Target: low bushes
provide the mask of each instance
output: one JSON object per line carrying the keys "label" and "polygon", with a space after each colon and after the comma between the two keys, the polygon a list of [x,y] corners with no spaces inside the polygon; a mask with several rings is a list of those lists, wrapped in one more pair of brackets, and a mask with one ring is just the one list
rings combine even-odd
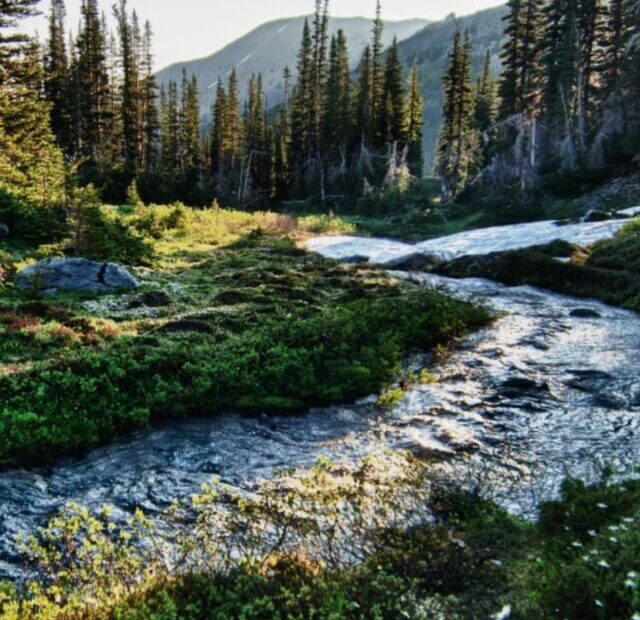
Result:
{"label": "low bushes", "polygon": [[100,351],[84,350],[46,368],[0,377],[0,464],[4,467],[45,462],[60,454],[78,452],[112,439],[118,433],[146,424],[152,418],[216,414],[228,409],[253,412],[298,411],[309,406],[343,402],[374,392],[393,378],[403,357],[415,349],[426,349],[462,334],[487,320],[484,311],[417,288],[408,292],[370,300],[355,300],[340,306],[327,306],[311,317],[260,322],[244,332],[221,339],[215,332],[135,339],[124,338]]}
{"label": "low bushes", "polygon": [[[483,488],[471,492],[459,483],[435,474],[429,464],[397,454],[346,466],[320,462],[312,471],[294,472],[264,484],[248,496],[214,481],[192,499],[174,503],[162,528],[139,512],[128,524],[118,524],[107,509],[95,514],[71,504],[24,547],[38,575],[19,596],[12,587],[0,585],[0,615],[8,620],[47,620],[54,618],[94,620],[225,620],[233,618],[269,620],[316,618],[320,620],[483,620],[500,617],[524,620],[633,620],[640,612],[640,483],[629,481],[615,485],[606,480],[589,487],[577,481],[566,481],[559,500],[542,505],[538,523],[522,521],[482,498]],[[166,555],[167,535],[174,550]]]}

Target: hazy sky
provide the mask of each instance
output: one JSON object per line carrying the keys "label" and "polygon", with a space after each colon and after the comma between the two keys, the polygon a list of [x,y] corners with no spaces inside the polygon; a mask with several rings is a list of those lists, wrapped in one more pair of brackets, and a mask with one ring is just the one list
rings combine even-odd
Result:
{"label": "hazy sky", "polygon": [[[137,11],[142,20],[149,19],[154,29],[156,62],[158,69],[175,62],[209,55],[264,22],[283,17],[288,17],[313,12],[314,0],[129,0],[129,6]],[[417,17],[434,20],[443,18],[451,12],[462,15],[501,4],[504,0],[383,0],[383,14],[386,19],[395,20]],[[331,14],[338,16],[371,16],[375,9],[375,0],[331,0]],[[78,20],[81,0],[67,0],[68,23],[74,30]],[[32,24],[43,37],[46,32],[46,21],[43,16]],[[100,0],[104,10],[110,14],[114,0]],[[48,9],[49,0],[43,0],[40,7],[45,13]]]}

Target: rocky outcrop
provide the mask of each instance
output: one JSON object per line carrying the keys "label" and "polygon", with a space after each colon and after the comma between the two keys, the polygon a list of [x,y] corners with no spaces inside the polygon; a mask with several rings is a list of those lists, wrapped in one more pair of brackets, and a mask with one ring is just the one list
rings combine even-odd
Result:
{"label": "rocky outcrop", "polygon": [[109,293],[137,288],[140,284],[126,269],[117,264],[96,262],[81,258],[49,258],[25,268],[17,274],[15,282],[17,287],[24,290],[32,289],[42,294],[51,295],[55,294],[59,291]]}
{"label": "rocky outcrop", "polygon": [[429,271],[440,265],[444,262],[441,257],[432,254],[416,253],[411,254],[392,259],[385,262],[383,266],[400,271]]}
{"label": "rocky outcrop", "polygon": [[0,223],[0,239],[1,239],[9,237],[10,231],[9,227],[6,224]]}

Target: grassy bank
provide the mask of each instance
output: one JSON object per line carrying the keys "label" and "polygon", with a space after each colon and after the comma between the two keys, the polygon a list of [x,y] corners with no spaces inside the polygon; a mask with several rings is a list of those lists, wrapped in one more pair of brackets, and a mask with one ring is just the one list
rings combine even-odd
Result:
{"label": "grassy bank", "polygon": [[[178,505],[171,510],[178,575],[169,576],[158,544],[138,544],[158,540],[152,523],[140,514],[127,526],[115,526],[107,512],[93,515],[75,506],[69,507],[28,547],[41,575],[21,598],[8,586],[0,587],[0,613],[5,620],[43,620],[51,618],[107,620],[347,619],[485,620],[491,616],[524,620],[630,620],[640,613],[640,483],[610,484],[607,480],[590,488],[575,480],[565,483],[561,500],[542,505],[538,522],[522,521],[449,480],[434,477],[430,465],[397,456],[379,460],[369,459],[352,469],[321,462],[315,470],[272,481],[250,498],[238,496],[222,486],[213,483],[187,507]],[[181,525],[186,509],[194,522],[189,528]]]}
{"label": "grassy bank", "polygon": [[[598,243],[591,248],[584,249],[561,242],[529,249],[481,256],[464,257],[450,262],[437,269],[444,274],[453,277],[485,277],[511,286],[520,285],[531,285],[573,296],[598,299],[608,304],[619,306],[640,312],[640,231],[639,220],[633,220],[614,239]],[[562,262],[557,258],[564,258],[569,262]]]}
{"label": "grassy bank", "polygon": [[184,210],[182,222],[171,209],[160,207],[129,216],[151,221],[158,231],[144,240],[153,246],[154,266],[137,270],[145,286],[139,292],[103,298],[61,296],[50,299],[30,299],[7,285],[0,296],[0,395],[0,468],[47,463],[59,456],[77,454],[156,420],[216,414],[229,410],[251,413],[300,413],[310,406],[346,402],[379,390],[394,378],[406,354],[444,344],[489,320],[485,311],[388,278],[381,270],[340,266],[297,249],[293,239],[336,224],[328,220],[310,219],[296,222],[279,216],[238,214],[221,211],[201,213]]}

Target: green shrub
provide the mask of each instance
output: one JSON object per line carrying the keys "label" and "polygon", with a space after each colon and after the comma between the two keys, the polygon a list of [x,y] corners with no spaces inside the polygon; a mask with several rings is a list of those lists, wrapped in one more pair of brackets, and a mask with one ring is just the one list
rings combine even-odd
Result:
{"label": "green shrub", "polygon": [[65,210],[62,205],[58,204],[47,206],[32,204],[25,200],[17,197],[6,189],[0,188],[0,223],[8,224],[12,235],[37,244],[58,241],[67,233],[68,229]]}

